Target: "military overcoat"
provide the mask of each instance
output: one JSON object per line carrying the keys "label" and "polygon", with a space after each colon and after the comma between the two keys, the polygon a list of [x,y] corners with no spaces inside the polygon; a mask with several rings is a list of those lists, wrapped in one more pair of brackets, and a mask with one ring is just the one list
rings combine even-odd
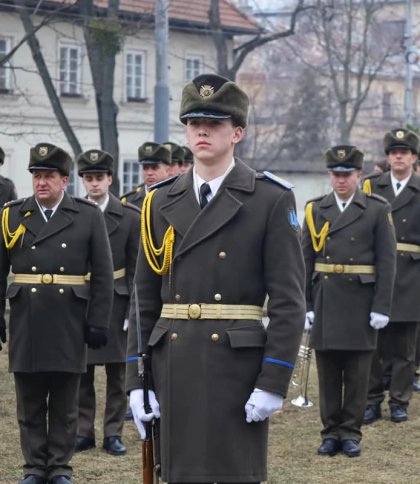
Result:
{"label": "military overcoat", "polygon": [[[159,246],[169,225],[175,229],[175,242],[172,266],[163,278],[152,271],[141,247],[135,277],[138,292],[143,348],[152,350],[152,371],[157,397],[161,406],[162,480],[172,482],[254,482],[266,479],[267,438],[268,422],[246,424],[244,407],[254,387],[286,395],[303,328],[304,316],[304,268],[300,242],[301,232],[296,220],[294,193],[260,176],[237,159],[235,166],[226,177],[214,198],[201,211],[194,191],[192,171],[156,190],[152,204],[153,238]],[[162,303],[199,304],[263,305],[267,292],[270,298],[268,305],[269,324],[266,331],[261,321],[251,320],[166,319],[160,317]],[[136,364],[129,364],[127,370],[127,390],[140,387]],[[135,324],[130,323],[128,355],[135,355],[137,351]]]}
{"label": "military overcoat", "polygon": [[114,272],[125,269],[125,276],[114,279],[114,291],[113,304],[108,335],[107,345],[99,349],[88,349],[88,364],[118,363],[126,361],[127,337],[127,332],[123,330],[124,319],[128,318],[130,295],[132,291],[139,242],[140,226],[140,212],[135,206],[128,203],[123,203],[110,192],[108,204],[104,212],[106,226],[111,248]]}
{"label": "military overcoat", "polygon": [[[9,368],[11,372],[41,372],[56,371],[78,373],[86,371],[86,346],[84,336],[86,325],[108,328],[112,301],[112,259],[104,219],[99,208],[87,200],[73,198],[64,193],[64,198],[48,223],[44,219],[34,197],[10,202],[8,224],[12,233],[21,223],[27,229],[10,250],[6,249],[3,235],[0,241],[0,288],[1,314],[4,314],[4,297],[10,300],[9,346]],[[90,284],[82,284],[12,283],[7,287],[9,268],[16,274],[38,275],[42,274],[73,275],[81,276],[91,272]]]}
{"label": "military overcoat", "polygon": [[[314,311],[315,319],[311,332],[311,346],[317,350],[371,350],[376,348],[377,332],[370,325],[370,311],[390,315],[393,284],[395,275],[396,239],[388,202],[384,199],[375,195],[369,196],[357,189],[351,204],[342,212],[339,209],[333,192],[313,200],[312,214],[317,233],[328,221],[330,226],[323,249],[317,254],[314,250],[308,225],[305,220],[303,231],[303,248],[306,270],[306,289],[307,311]],[[374,266],[374,274],[325,273],[315,269],[315,263],[350,265],[363,265]]]}
{"label": "military overcoat", "polygon": [[391,322],[416,322],[420,320],[420,299],[418,295],[418,289],[420,282],[420,177],[413,172],[406,185],[396,198],[393,190],[390,172],[370,177],[372,192],[380,195],[390,201],[396,233],[397,243],[418,245],[418,251],[397,250],[397,271],[395,281],[391,315]]}
{"label": "military overcoat", "polygon": [[146,189],[144,184],[141,184],[133,190],[125,194],[121,197],[121,201],[130,203],[141,209],[142,207],[143,202],[146,195]]}
{"label": "military overcoat", "polygon": [[1,175],[0,176],[0,210],[3,205],[9,201],[14,200],[17,198],[16,189],[14,184],[12,180]]}

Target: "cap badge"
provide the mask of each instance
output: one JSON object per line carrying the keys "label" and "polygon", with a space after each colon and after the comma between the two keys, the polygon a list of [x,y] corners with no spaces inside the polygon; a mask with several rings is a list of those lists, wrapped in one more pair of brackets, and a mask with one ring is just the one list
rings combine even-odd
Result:
{"label": "cap badge", "polygon": [[214,93],[214,87],[209,85],[202,85],[200,88],[200,93],[199,91],[200,96],[204,98],[212,96]]}
{"label": "cap badge", "polygon": [[91,152],[90,155],[90,160],[94,162],[97,161],[98,161],[99,156],[98,152]]}
{"label": "cap badge", "polygon": [[346,156],[346,151],[342,149],[338,150],[337,151],[337,157],[341,159],[344,159]]}
{"label": "cap badge", "polygon": [[40,156],[45,157],[48,153],[48,147],[44,146],[43,146],[39,147],[39,148],[38,152]]}
{"label": "cap badge", "polygon": [[146,147],[145,145],[145,152],[150,153],[152,152],[152,147],[151,145],[147,145]]}
{"label": "cap badge", "polygon": [[398,131],[397,131],[395,136],[397,137],[395,138],[402,139],[406,136],[405,135],[404,131],[400,131],[402,130]]}

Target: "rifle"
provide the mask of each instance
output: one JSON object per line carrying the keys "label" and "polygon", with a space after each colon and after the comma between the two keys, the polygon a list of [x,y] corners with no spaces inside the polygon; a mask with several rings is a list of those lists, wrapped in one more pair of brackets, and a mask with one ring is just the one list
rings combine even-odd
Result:
{"label": "rifle", "polygon": [[[158,434],[158,426],[154,418],[151,422],[144,422],[146,434],[142,447],[143,475],[143,484],[159,484],[160,464],[160,459],[156,460],[155,456],[159,455],[157,442]],[[137,288],[136,284],[134,284],[135,311],[136,317],[137,339],[138,361],[138,374],[143,383],[144,407],[145,413],[151,413],[152,411],[149,400],[150,378],[151,371],[150,356],[142,352],[141,337],[141,330],[139,310]]]}

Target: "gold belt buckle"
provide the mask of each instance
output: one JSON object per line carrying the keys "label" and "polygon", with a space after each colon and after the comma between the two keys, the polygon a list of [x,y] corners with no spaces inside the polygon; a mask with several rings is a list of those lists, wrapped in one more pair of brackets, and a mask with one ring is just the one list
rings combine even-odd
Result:
{"label": "gold belt buckle", "polygon": [[334,272],[338,274],[342,274],[344,271],[344,265],[342,264],[334,264]]}
{"label": "gold belt buckle", "polygon": [[41,279],[42,283],[45,284],[52,284],[53,280],[53,276],[50,274],[42,274]]}
{"label": "gold belt buckle", "polygon": [[201,308],[199,304],[190,304],[188,308],[188,314],[191,319],[198,319],[201,315]]}

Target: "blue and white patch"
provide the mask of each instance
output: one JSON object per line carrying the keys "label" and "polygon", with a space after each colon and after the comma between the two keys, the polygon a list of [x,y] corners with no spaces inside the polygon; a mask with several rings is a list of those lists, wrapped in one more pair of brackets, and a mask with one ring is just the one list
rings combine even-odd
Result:
{"label": "blue and white patch", "polygon": [[289,209],[288,212],[288,219],[289,223],[293,229],[297,231],[300,227],[296,212],[294,209]]}
{"label": "blue and white patch", "polygon": [[264,171],[263,174],[267,179],[279,185],[288,190],[290,190],[295,187],[294,186],[293,184],[267,171]]}

